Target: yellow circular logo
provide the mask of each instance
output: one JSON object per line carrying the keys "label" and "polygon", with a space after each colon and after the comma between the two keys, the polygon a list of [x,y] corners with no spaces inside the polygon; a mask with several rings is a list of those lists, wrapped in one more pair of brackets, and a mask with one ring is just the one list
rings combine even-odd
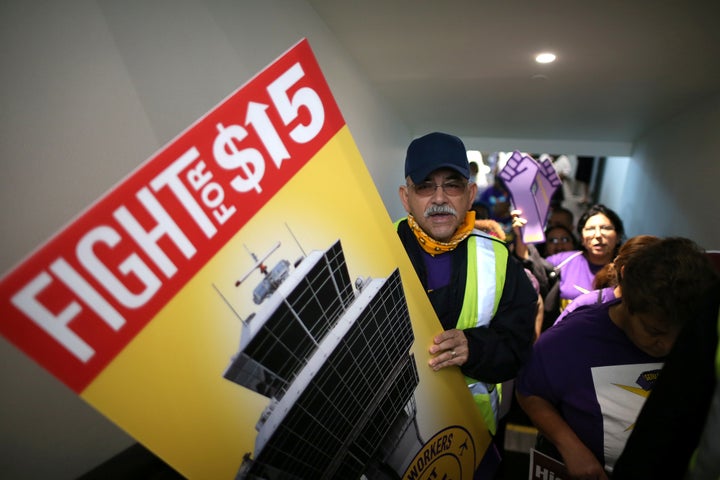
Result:
{"label": "yellow circular logo", "polygon": [[451,480],[472,479],[476,465],[476,454],[474,441],[471,435],[465,428],[458,426],[452,426],[444,429],[435,434],[420,450],[411,462],[403,476],[403,480]]}

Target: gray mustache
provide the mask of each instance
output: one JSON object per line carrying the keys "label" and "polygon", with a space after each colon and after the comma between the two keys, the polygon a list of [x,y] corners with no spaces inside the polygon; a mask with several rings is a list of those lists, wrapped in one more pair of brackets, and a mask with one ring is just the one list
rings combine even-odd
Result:
{"label": "gray mustache", "polygon": [[431,205],[424,213],[424,217],[428,217],[435,214],[449,214],[457,216],[457,211],[448,205]]}

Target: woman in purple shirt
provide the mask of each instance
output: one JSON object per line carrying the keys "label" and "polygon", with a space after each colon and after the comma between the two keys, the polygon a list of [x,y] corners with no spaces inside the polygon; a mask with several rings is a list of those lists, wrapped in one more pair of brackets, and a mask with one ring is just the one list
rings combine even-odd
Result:
{"label": "woman in purple shirt", "polygon": [[[597,272],[614,259],[622,243],[624,235],[624,227],[621,219],[614,211],[600,203],[589,208],[581,217],[578,222],[577,231],[581,240],[581,249],[576,251],[562,252],[552,255],[544,259],[546,269],[559,272],[559,306],[554,313],[558,314],[576,297],[593,289],[593,280]],[[522,241],[520,235],[516,235],[515,254],[522,260],[534,260],[529,254],[527,246]],[[555,298],[549,296],[553,294],[552,290],[545,299],[547,316],[549,306],[558,303]],[[522,226],[526,221],[519,216],[515,216],[514,226]]]}
{"label": "woman in purple shirt", "polygon": [[639,249],[624,266],[621,279],[622,297],[607,303],[580,308],[568,316],[566,320],[542,334],[534,345],[532,356],[519,373],[515,384],[518,402],[538,429],[544,439],[557,449],[556,458],[564,461],[571,477],[607,479],[629,436],[637,416],[652,388],[664,361],[683,325],[695,319],[706,295],[719,284],[720,280],[701,248],[691,241],[683,238],[667,238]]}
{"label": "woman in purple shirt", "polygon": [[[645,246],[653,244],[661,241],[658,237],[650,235],[638,235],[627,240],[619,250],[618,254],[613,262],[605,266],[601,272],[596,275],[593,284],[594,290],[576,297],[562,312],[555,322],[555,325],[567,316],[571,312],[582,306],[600,303],[605,303],[621,296],[620,280],[622,275],[622,270],[627,261],[639,250]],[[603,272],[607,270],[607,274],[603,275]]]}

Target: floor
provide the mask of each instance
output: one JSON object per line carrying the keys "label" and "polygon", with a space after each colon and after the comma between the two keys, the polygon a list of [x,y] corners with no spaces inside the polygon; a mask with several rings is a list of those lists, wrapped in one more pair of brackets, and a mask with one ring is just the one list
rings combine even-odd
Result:
{"label": "floor", "polygon": [[[136,444],[82,476],[77,480],[126,480],[133,479],[156,480],[181,480],[185,478],[141,445]],[[526,425],[511,423],[507,423],[504,443],[505,449],[501,470],[493,480],[524,480],[528,478],[529,464],[529,452],[534,444],[536,430]]]}
{"label": "floor", "polygon": [[80,480],[128,480],[132,479],[155,480],[181,480],[185,478],[139,443],[135,444],[77,479]]}
{"label": "floor", "polygon": [[510,423],[506,427],[505,440],[504,444],[505,448],[501,470],[495,480],[525,480],[529,478],[530,458],[529,452],[534,447],[537,430],[533,427]]}

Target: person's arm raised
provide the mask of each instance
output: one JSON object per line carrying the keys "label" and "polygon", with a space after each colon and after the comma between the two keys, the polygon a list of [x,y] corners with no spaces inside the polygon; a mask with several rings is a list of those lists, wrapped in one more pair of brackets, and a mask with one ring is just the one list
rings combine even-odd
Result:
{"label": "person's arm raised", "polygon": [[520,215],[523,213],[519,210],[511,210],[512,222],[512,226],[515,238],[514,243],[515,248],[514,253],[519,259],[524,261],[529,259],[529,253],[527,245],[524,242],[522,238],[521,229],[528,221]]}

